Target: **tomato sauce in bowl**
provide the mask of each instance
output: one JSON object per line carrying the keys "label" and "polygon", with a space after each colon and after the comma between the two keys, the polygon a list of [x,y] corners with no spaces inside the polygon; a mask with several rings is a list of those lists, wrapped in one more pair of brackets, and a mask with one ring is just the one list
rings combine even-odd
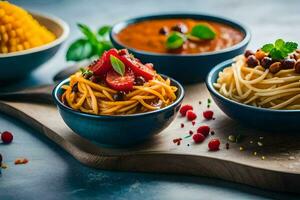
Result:
{"label": "tomato sauce in bowl", "polygon": [[[205,20],[187,19],[151,19],[130,24],[124,28],[119,32],[115,36],[116,40],[123,45],[130,48],[143,51],[156,53],[171,54],[200,54],[206,52],[212,52],[224,49],[235,45],[242,41],[245,37],[244,33],[237,29],[229,25],[217,22]],[[167,48],[165,44],[169,33],[173,31],[180,31],[184,33],[188,34],[194,26],[199,24],[205,24],[213,28],[216,34],[216,38],[209,40],[192,40],[188,39],[181,48],[171,50]]]}

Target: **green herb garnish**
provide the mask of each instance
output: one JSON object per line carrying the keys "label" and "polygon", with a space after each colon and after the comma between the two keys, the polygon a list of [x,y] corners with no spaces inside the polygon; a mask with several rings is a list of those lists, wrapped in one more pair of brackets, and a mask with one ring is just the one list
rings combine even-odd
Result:
{"label": "green herb garnish", "polygon": [[166,47],[169,49],[176,49],[182,46],[184,43],[186,39],[186,37],[182,34],[178,32],[172,32],[168,37],[166,43]]}
{"label": "green herb garnish", "polygon": [[66,58],[69,62],[70,60],[75,61],[79,61],[83,60],[87,58],[90,58],[93,54],[93,47],[89,41],[85,39],[78,39],[78,40],[71,44],[67,52],[66,57]]}
{"label": "green herb garnish", "polygon": [[77,40],[72,43],[67,51],[66,58],[67,61],[79,61],[90,58],[95,56],[98,57],[102,55],[104,51],[108,50],[112,48],[112,45],[108,36],[111,29],[111,27],[109,26],[104,26],[100,27],[96,35],[87,25],[81,24],[77,24],[81,32],[83,33],[84,37]]}
{"label": "green herb garnish", "polygon": [[116,72],[122,76],[124,76],[125,72],[125,66],[123,62],[119,59],[116,57],[112,55],[110,55],[110,60],[113,68]]}
{"label": "green herb garnish", "polygon": [[274,59],[283,59],[287,57],[288,55],[296,50],[298,46],[298,44],[294,42],[285,42],[285,41],[281,39],[277,39],[274,44],[271,43],[263,45],[264,46],[260,49],[266,53],[269,53],[270,57]]}
{"label": "green herb garnish", "polygon": [[214,39],[216,36],[216,32],[210,26],[203,24],[198,24],[192,28],[191,32],[187,34],[184,34],[176,31],[169,34],[167,39],[166,42],[166,47],[169,49],[177,49],[181,47],[185,42],[187,39],[187,38],[191,40],[197,40],[201,39],[208,40]]}
{"label": "green herb garnish", "polygon": [[214,39],[216,37],[216,33],[210,26],[203,24],[199,24],[193,27],[191,32],[190,35],[199,38],[197,39],[202,39],[209,40]]}
{"label": "green herb garnish", "polygon": [[89,77],[93,75],[93,72],[91,70],[84,68],[80,68],[80,70],[83,76]]}

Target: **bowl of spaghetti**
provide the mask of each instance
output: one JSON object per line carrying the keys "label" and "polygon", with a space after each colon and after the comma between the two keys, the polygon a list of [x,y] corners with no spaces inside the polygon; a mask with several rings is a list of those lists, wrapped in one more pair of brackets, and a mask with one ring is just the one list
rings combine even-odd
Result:
{"label": "bowl of spaghetti", "polygon": [[273,44],[267,44],[255,52],[247,50],[244,55],[237,56],[233,59],[222,62],[213,68],[208,75],[206,82],[207,87],[215,102],[225,114],[234,119],[254,128],[270,130],[300,130],[297,122],[300,116],[300,52],[297,48],[297,43],[291,42],[285,42],[280,39]]}
{"label": "bowl of spaghetti", "polygon": [[53,96],[62,117],[65,122],[74,132],[99,144],[111,146],[126,146],[139,143],[162,131],[174,120],[175,116],[178,111],[184,96],[184,88],[176,81],[166,76],[156,73],[151,63],[143,64],[136,58],[125,50],[120,50],[112,49],[104,53],[102,57],[86,68],[74,74],[67,79],[58,84],[53,91]]}

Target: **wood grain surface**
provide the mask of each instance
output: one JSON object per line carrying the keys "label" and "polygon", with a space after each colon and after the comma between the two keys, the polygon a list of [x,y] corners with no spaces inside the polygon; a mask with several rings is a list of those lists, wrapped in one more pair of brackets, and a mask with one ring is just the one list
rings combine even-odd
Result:
{"label": "wood grain surface", "polygon": [[[299,193],[300,179],[300,137],[295,133],[288,133],[283,130],[277,133],[267,132],[263,132],[245,127],[240,125],[226,116],[217,108],[213,102],[211,108],[215,113],[215,120],[206,121],[202,116],[202,111],[207,109],[207,99],[209,96],[204,84],[197,84],[186,87],[186,97],[184,101],[193,105],[198,115],[194,126],[184,118],[178,116],[174,122],[165,130],[145,143],[131,148],[123,149],[114,149],[102,147],[81,137],[70,130],[64,123],[55,106],[51,105],[28,103],[0,101],[0,111],[17,118],[46,136],[67,151],[80,162],[86,165],[97,168],[115,170],[183,174],[213,177],[218,178],[262,188],[273,190]],[[215,134],[210,136],[201,144],[194,144],[191,137],[187,138],[178,146],[171,141],[175,138],[189,136],[189,130],[196,131],[197,127],[206,123],[214,130]],[[213,138],[220,138],[221,142],[221,151],[213,152],[208,151],[207,145],[208,141]],[[228,135],[241,135],[241,141],[237,143],[233,143],[228,141]],[[226,150],[225,143],[229,142],[230,148]],[[185,124],[184,128],[179,127],[181,123]],[[263,146],[258,145],[259,141]],[[257,152],[256,157],[253,152]],[[265,159],[261,159],[263,155]]]}

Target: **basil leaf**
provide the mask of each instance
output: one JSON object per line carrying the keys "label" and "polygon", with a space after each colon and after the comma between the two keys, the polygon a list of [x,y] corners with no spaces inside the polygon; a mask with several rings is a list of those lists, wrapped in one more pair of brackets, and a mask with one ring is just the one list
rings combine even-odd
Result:
{"label": "basil leaf", "polygon": [[169,49],[176,49],[182,46],[184,43],[186,39],[184,35],[178,32],[172,32],[168,37],[166,41],[166,47]]}
{"label": "basil leaf", "polygon": [[277,39],[275,42],[275,46],[277,49],[281,49],[284,45],[285,44],[284,40],[280,39]]}
{"label": "basil leaf", "polygon": [[77,24],[82,33],[83,33],[93,46],[96,47],[99,42],[96,36],[87,25],[81,24]]}
{"label": "basil leaf", "polygon": [[285,56],[281,54],[283,53],[279,50],[275,48],[274,48],[269,52],[271,53],[269,53],[272,58],[275,59],[284,59]]}
{"label": "basil leaf", "polygon": [[110,32],[111,28],[111,26],[108,25],[100,27],[98,31],[98,35],[104,37]]}
{"label": "basil leaf", "polygon": [[68,61],[78,61],[86,59],[91,57],[92,55],[93,57],[93,48],[91,44],[90,44],[88,40],[84,39],[78,39],[70,45],[69,49],[67,50],[66,59]]}
{"label": "basil leaf", "polygon": [[80,68],[80,70],[83,76],[92,76],[93,75],[93,71],[89,70],[90,69]]}
{"label": "basil leaf", "polygon": [[286,42],[283,47],[282,50],[286,52],[287,53],[291,53],[295,51],[297,49],[298,45],[297,43],[293,42]]}
{"label": "basil leaf", "polygon": [[116,72],[122,76],[124,76],[125,72],[125,66],[123,62],[119,59],[116,57],[112,55],[110,55],[110,60],[113,68]]}
{"label": "basil leaf", "polygon": [[206,25],[202,24],[199,24],[197,25],[192,28],[191,35],[201,39],[214,39],[216,36],[216,34],[214,30],[210,27]]}
{"label": "basil leaf", "polygon": [[260,49],[266,53],[269,53],[274,47],[274,45],[272,44],[267,44],[263,45],[264,46]]}

